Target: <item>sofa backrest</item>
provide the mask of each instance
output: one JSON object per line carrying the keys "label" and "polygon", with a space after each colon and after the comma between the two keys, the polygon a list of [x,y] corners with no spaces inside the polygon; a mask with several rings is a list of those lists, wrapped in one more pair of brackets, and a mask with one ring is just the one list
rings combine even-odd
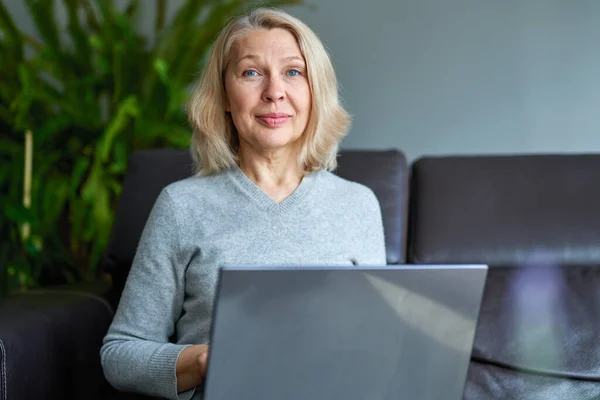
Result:
{"label": "sofa backrest", "polygon": [[409,226],[408,261],[414,263],[484,263],[491,265],[518,265],[538,262],[564,264],[600,264],[600,155],[580,155],[463,156],[429,157],[417,160],[412,167]]}
{"label": "sofa backrest", "polygon": [[[114,286],[118,292],[122,288],[127,277],[144,226],[155,201],[162,188],[173,182],[191,176],[193,171],[192,160],[187,150],[162,149],[138,151],[132,154],[129,160],[129,167],[117,209],[111,237],[104,262],[104,269],[112,276]],[[342,151],[339,156],[339,166],[335,173],[344,178],[361,183],[371,188],[379,200],[382,210],[386,240],[388,263],[403,263],[405,259],[407,196],[407,184],[408,180],[406,159],[401,152],[394,150],[389,151]]]}

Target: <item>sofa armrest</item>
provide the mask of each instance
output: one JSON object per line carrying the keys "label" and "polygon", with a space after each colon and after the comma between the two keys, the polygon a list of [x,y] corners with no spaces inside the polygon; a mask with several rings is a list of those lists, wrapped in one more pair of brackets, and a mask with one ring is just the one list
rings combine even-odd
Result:
{"label": "sofa armrest", "polygon": [[99,355],[102,339],[108,328],[113,316],[113,311],[106,301],[99,296],[90,293],[58,290],[41,290],[11,295],[0,301],[0,400],[33,399],[90,399],[101,398],[107,384],[103,376]]}

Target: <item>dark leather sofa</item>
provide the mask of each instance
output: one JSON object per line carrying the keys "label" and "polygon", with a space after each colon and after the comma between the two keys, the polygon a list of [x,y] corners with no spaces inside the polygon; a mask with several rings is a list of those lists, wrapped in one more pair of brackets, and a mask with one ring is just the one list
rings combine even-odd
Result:
{"label": "dark leather sofa", "polygon": [[[379,199],[384,219],[388,263],[438,264],[455,263],[484,263],[490,266],[465,390],[464,399],[600,399],[600,201],[600,155],[562,155],[443,157],[422,158],[409,166],[402,153],[395,151],[345,151],[340,154],[338,175],[370,186]],[[192,163],[186,152],[176,150],[141,151],[132,155],[105,263],[106,271],[113,277],[110,290],[99,293],[82,290],[48,290],[10,296],[0,303],[0,399],[133,399],[142,397],[117,393],[104,381],[99,364],[99,349],[122,290],[145,220],[160,189],[171,182],[189,175]]]}

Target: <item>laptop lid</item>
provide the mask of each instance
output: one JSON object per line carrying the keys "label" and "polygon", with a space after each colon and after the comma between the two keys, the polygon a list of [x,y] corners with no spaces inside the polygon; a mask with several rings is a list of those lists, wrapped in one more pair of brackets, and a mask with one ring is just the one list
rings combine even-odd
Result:
{"label": "laptop lid", "polygon": [[488,266],[481,265],[427,266],[396,265],[376,268],[357,267],[347,268],[281,268],[273,267],[221,268],[213,320],[211,348],[205,388],[205,400],[318,400],[439,399],[458,400],[462,398]]}

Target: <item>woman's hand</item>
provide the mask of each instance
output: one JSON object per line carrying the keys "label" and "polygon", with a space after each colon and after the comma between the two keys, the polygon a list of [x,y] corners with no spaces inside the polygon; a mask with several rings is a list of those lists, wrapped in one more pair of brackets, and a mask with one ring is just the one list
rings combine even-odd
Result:
{"label": "woman's hand", "polygon": [[182,351],[177,361],[176,367],[177,385],[178,392],[184,392],[197,386],[204,381],[206,375],[207,369],[209,346],[204,344],[193,345],[186,348]]}
{"label": "woman's hand", "polygon": [[202,380],[203,382],[206,376],[208,360],[209,350],[209,346],[207,345],[200,345],[198,346],[202,346],[202,351],[200,351],[199,355],[199,359],[198,361],[200,365],[201,377],[202,375]]}

